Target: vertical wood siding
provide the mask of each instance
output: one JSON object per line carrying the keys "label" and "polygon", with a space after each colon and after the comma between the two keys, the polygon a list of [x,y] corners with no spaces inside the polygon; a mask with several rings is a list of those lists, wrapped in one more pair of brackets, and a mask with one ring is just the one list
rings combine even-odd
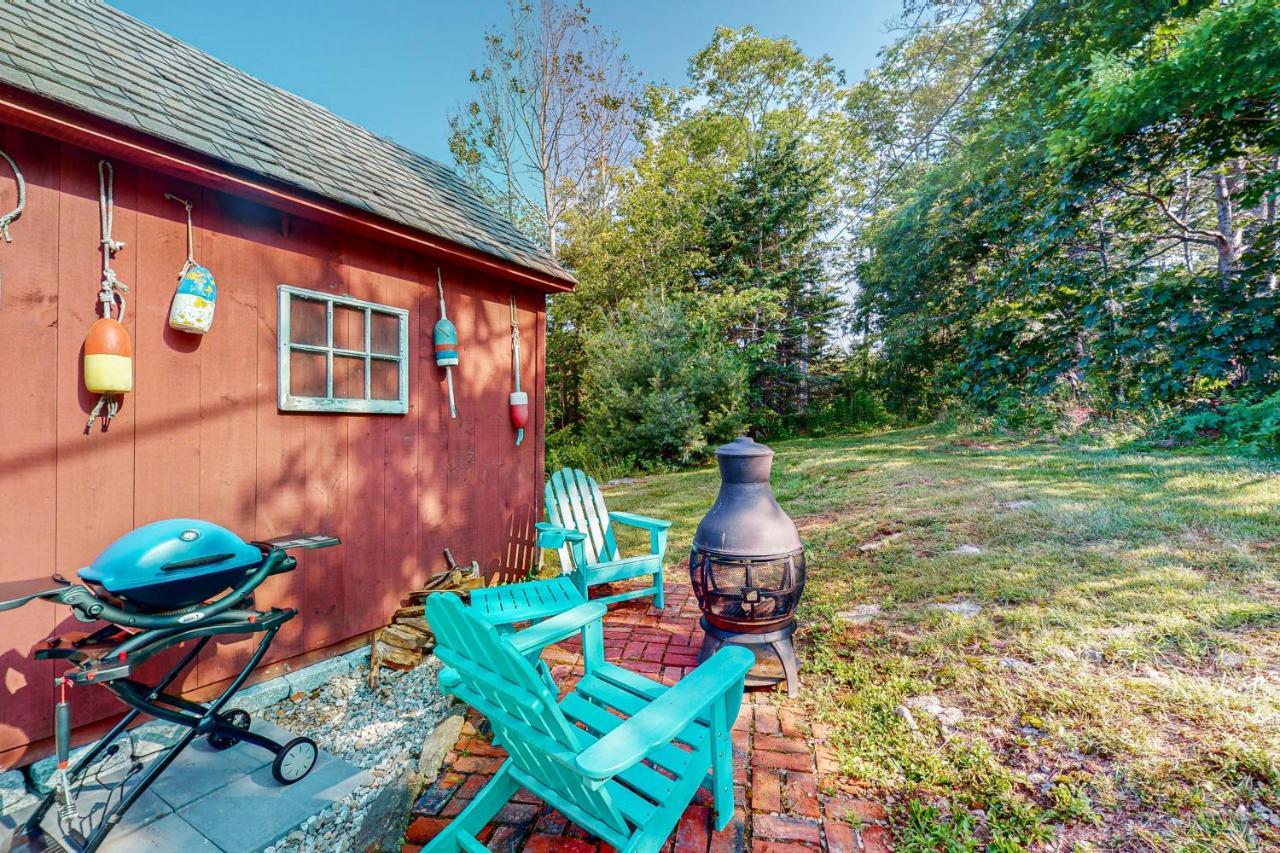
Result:
{"label": "vertical wood siding", "polygon": [[[301,613],[278,636],[268,664],[331,646],[380,626],[408,589],[443,567],[442,548],[449,546],[460,561],[478,560],[489,575],[513,576],[527,569],[541,492],[544,315],[542,294],[442,263],[449,313],[461,333],[461,366],[454,370],[459,419],[449,419],[443,372],[433,365],[432,330],[437,314],[434,259],[320,225],[116,160],[114,237],[127,243],[112,264],[129,288],[126,322],[135,347],[135,386],[108,432],[83,433],[93,400],[81,384],[81,344],[95,313],[100,274],[97,154],[1,125],[0,146],[14,156],[27,178],[29,199],[11,242],[0,247],[0,582],[62,573],[70,578],[114,539],[141,524],[180,515],[206,518],[254,539],[311,527],[342,536],[342,547],[300,554],[299,570],[264,583],[258,605],[296,607]],[[276,409],[276,287],[282,283],[407,308],[410,312],[410,412],[406,416],[282,413]],[[34,646],[54,632],[83,629],[65,609],[37,603],[0,615],[0,767],[18,762],[25,745],[50,736],[53,669],[30,659]],[[194,202],[196,258],[216,275],[219,297],[212,331],[201,339],[167,328],[168,307],[186,251],[185,213],[165,192]],[[508,297],[515,292],[522,338],[522,381],[535,406],[524,444],[516,449],[506,407],[512,385]],[[210,645],[183,686],[187,691],[215,684],[240,669],[251,643],[232,639]],[[73,704],[77,726],[119,711],[106,691],[84,690]],[[14,193],[7,173],[0,173],[0,207],[9,208]]]}

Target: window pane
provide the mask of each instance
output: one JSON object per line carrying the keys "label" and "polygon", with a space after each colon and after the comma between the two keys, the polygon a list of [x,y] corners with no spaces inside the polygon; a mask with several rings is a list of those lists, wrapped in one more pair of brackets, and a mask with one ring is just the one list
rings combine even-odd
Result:
{"label": "window pane", "polygon": [[[333,338],[335,348],[365,352],[364,309],[352,308],[339,305],[334,305],[334,334]],[[363,391],[359,396],[363,397]]]}
{"label": "window pane", "polygon": [[373,359],[371,370],[371,393],[373,399],[386,400],[399,400],[399,374],[400,366],[399,362]]}
{"label": "window pane", "polygon": [[295,396],[306,397],[323,397],[327,396],[326,383],[326,359],[324,355],[291,349],[289,356],[290,360],[290,393]]}
{"label": "window pane", "polygon": [[365,399],[364,375],[365,363],[363,358],[350,357],[335,355],[333,359],[334,371],[333,394],[335,398]]}
{"label": "window pane", "polygon": [[403,355],[399,351],[399,326],[400,320],[398,316],[373,312],[372,317],[371,341],[373,352],[395,355]]}
{"label": "window pane", "polygon": [[321,346],[327,345],[326,319],[326,303],[299,297],[295,295],[290,297],[290,342]]}

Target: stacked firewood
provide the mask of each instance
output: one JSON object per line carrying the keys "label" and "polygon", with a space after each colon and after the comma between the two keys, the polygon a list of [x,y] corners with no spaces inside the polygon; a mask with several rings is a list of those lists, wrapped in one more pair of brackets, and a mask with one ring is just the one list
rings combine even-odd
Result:
{"label": "stacked firewood", "polygon": [[428,578],[422,587],[409,593],[405,604],[394,611],[388,625],[374,632],[371,638],[370,684],[377,685],[381,668],[407,670],[417,666],[434,647],[435,639],[425,617],[425,601],[430,595],[445,591],[457,593],[466,599],[470,590],[484,586],[484,579],[475,561],[466,567],[458,566],[446,548],[445,555],[450,567],[449,571]]}

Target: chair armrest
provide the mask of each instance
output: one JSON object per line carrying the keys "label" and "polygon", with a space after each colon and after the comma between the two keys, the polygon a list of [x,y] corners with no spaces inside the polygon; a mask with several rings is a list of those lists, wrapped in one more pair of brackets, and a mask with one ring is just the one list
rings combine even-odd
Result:
{"label": "chair armrest", "polygon": [[541,649],[572,636],[591,623],[600,620],[607,611],[607,605],[589,601],[516,633],[508,639],[522,655],[536,649]]}
{"label": "chair armrest", "polygon": [[662,520],[636,514],[623,512],[610,512],[609,516],[612,521],[629,526],[650,530],[666,530],[672,525],[671,521]]}
{"label": "chair armrest", "polygon": [[586,540],[586,533],[562,527],[546,522],[539,522],[534,525],[538,533],[538,544],[540,548],[556,549],[561,547],[566,543],[580,543]]}
{"label": "chair armrest", "polygon": [[699,714],[715,701],[731,691],[741,691],[747,673],[755,663],[755,655],[741,646],[729,646],[722,649],[649,704],[581,753],[576,760],[577,771],[586,777],[597,780],[607,780],[638,762],[654,749],[669,742]]}

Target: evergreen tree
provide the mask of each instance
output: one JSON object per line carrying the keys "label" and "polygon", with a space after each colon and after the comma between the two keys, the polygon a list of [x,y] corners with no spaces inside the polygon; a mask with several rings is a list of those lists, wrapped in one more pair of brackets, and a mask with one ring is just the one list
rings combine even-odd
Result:
{"label": "evergreen tree", "polygon": [[812,369],[827,353],[831,328],[840,303],[828,278],[828,244],[824,237],[833,220],[822,162],[804,156],[799,140],[770,133],[754,157],[746,162],[709,212],[706,223],[708,264],[698,273],[700,288],[712,294],[734,295],[742,313],[732,321],[733,334],[752,362],[753,419],[762,426],[803,412],[810,393]]}

